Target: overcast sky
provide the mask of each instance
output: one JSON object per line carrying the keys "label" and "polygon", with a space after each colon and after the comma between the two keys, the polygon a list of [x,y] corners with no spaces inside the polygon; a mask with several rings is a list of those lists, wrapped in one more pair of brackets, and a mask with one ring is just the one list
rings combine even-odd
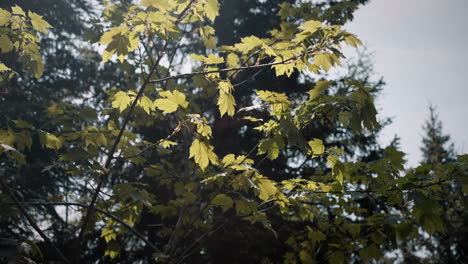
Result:
{"label": "overcast sky", "polygon": [[436,106],[443,124],[444,132],[451,136],[459,153],[468,153],[468,147],[468,30],[468,0],[372,0],[356,12],[354,21],[346,25],[347,30],[358,35],[368,48],[375,53],[374,59],[376,72],[384,77],[387,85],[377,101],[381,116],[394,117],[394,123],[384,130],[380,140],[387,144],[397,133],[401,138],[401,147],[408,155],[409,165],[414,166],[421,160],[420,146],[423,133],[422,126],[428,115],[428,105],[431,103]]}

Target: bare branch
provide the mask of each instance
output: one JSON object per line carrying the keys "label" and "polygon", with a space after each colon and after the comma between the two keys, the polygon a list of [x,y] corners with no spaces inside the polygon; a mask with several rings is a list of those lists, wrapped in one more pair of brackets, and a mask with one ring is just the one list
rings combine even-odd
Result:
{"label": "bare branch", "polygon": [[17,198],[15,194],[13,192],[1,177],[0,178],[0,182],[7,195],[13,200],[14,204],[20,211],[25,218],[26,218],[29,223],[45,242],[51,245],[51,247],[55,250],[65,263],[70,263],[70,262],[55,245],[45,234],[39,227],[35,222],[35,221],[27,212],[27,211],[22,204]]}

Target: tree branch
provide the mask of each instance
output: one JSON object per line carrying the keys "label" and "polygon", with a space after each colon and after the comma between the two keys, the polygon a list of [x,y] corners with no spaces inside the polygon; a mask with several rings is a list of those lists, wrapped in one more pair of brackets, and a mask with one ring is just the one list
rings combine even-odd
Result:
{"label": "tree branch", "polygon": [[[122,137],[126,126],[130,120],[131,115],[137,104],[139,100],[142,96],[148,84],[151,84],[150,79],[151,75],[155,72],[160,62],[164,55],[164,51],[168,48],[169,43],[167,40],[164,46],[156,61],[152,66],[148,74],[140,88],[128,111],[118,135],[108,155],[104,168],[107,170],[110,168],[113,156]],[[78,243],[81,244],[87,225],[89,221],[95,205],[99,192],[108,176],[108,171],[100,175],[98,184],[95,191],[92,196],[92,199],[88,208],[87,212],[83,221],[82,227],[80,231],[78,239]],[[187,6],[181,13],[178,17],[175,23],[179,22],[183,18],[185,14],[190,8],[195,1],[196,0],[191,0]],[[79,256],[79,250],[78,253]]]}
{"label": "tree branch", "polygon": [[53,249],[55,250],[65,263],[70,263],[70,262],[55,245],[45,234],[39,227],[35,222],[33,218],[27,213],[27,211],[21,203],[16,197],[16,196],[2,178],[0,176],[0,182],[7,195],[13,200],[15,206],[19,209],[22,214],[27,220],[29,223],[34,229],[42,238],[46,243],[50,244]]}
{"label": "tree branch", "polygon": [[255,69],[267,67],[276,65],[292,63],[291,62],[297,58],[293,58],[295,57],[279,62],[272,62],[268,63],[249,66],[245,66],[215,70],[207,71],[203,71],[188,73],[171,76],[149,81],[149,83],[157,83],[173,79],[175,79],[194,76],[200,75],[204,75],[212,73],[219,73],[235,71],[242,70]]}
{"label": "tree branch", "polygon": [[[121,224],[127,229],[131,232],[137,237],[143,241],[150,247],[154,250],[158,252],[161,252],[157,247],[148,240],[145,236],[129,225],[127,223],[111,213],[100,209],[98,208],[94,208],[94,210],[112,219]],[[33,206],[76,206],[84,208],[89,208],[89,205],[73,202],[23,202],[23,204]],[[1,204],[10,205],[13,203],[0,203]]]}
{"label": "tree branch", "polygon": [[157,142],[147,147],[138,153],[130,156],[122,157],[113,157],[113,159],[128,159],[137,157],[142,155],[151,149],[159,145],[164,141],[168,140],[171,138],[181,130],[182,126],[181,122],[179,121],[178,125],[173,131],[170,135],[163,139],[158,140]]}

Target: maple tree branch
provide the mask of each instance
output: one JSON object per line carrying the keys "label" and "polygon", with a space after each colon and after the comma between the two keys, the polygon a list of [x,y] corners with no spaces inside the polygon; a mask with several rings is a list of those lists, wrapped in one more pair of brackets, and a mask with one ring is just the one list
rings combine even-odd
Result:
{"label": "maple tree branch", "polygon": [[[131,115],[137,104],[140,98],[142,97],[147,85],[151,83],[150,80],[151,75],[156,71],[157,67],[164,56],[164,52],[167,48],[169,44],[167,40],[162,50],[157,59],[150,69],[149,73],[145,79],[132,103],[124,120],[114,143],[111,148],[106,160],[104,168],[107,170],[110,168],[114,153],[115,153],[118,145],[119,144],[125,130],[125,128],[130,120]],[[86,214],[84,218],[83,222],[78,238],[78,243],[81,244],[88,223],[95,206],[99,192],[108,176],[108,172],[107,171],[100,175],[97,187],[93,195]],[[191,0],[187,6],[181,13],[178,17],[175,23],[179,22],[183,18],[185,14],[196,0]],[[80,253],[78,250],[78,255]]]}
{"label": "maple tree branch", "polygon": [[[121,224],[132,233],[143,241],[150,247],[154,250],[158,252],[161,252],[158,248],[147,239],[144,235],[140,233],[134,228],[129,225],[124,221],[118,217],[111,213],[100,209],[98,208],[94,208],[94,210],[112,219]],[[23,204],[33,206],[76,206],[84,208],[89,208],[89,205],[73,202],[23,202]],[[0,203],[0,204],[9,205],[13,203],[11,203]]]}
{"label": "maple tree branch", "polygon": [[231,68],[227,68],[216,70],[205,71],[201,71],[170,76],[154,80],[149,81],[149,83],[157,83],[173,79],[175,79],[200,75],[206,75],[212,73],[219,73],[235,71],[242,70],[255,69],[267,67],[276,65],[292,63],[291,62],[297,58],[293,58],[295,57],[284,60],[280,62],[272,62],[268,63],[249,66],[244,66]]}
{"label": "maple tree branch", "polygon": [[46,235],[35,222],[35,220],[29,215],[27,211],[10,188],[0,176],[0,183],[8,196],[12,199],[14,203],[13,203],[20,211],[22,215],[26,218],[29,223],[45,242],[49,244],[55,250],[65,263],[71,263],[56,246]]}

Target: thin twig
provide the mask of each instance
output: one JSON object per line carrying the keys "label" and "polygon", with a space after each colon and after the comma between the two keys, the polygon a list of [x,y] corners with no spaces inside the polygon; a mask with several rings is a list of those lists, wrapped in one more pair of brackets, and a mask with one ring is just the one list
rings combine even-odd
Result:
{"label": "thin twig", "polygon": [[163,142],[170,139],[171,138],[181,130],[182,126],[181,122],[179,121],[178,125],[173,131],[170,135],[163,139],[161,139],[149,146],[144,149],[138,153],[130,156],[120,157],[113,157],[113,159],[128,159],[137,157],[142,155],[151,149],[155,147],[160,145]]}
{"label": "thin twig", "polygon": [[294,58],[294,57],[289,59],[278,62],[272,62],[268,63],[249,66],[245,66],[230,68],[226,68],[217,70],[203,71],[188,73],[171,76],[166,77],[154,80],[150,80],[149,83],[157,83],[173,79],[175,79],[194,76],[199,75],[206,75],[212,73],[219,73],[235,71],[241,70],[256,69],[266,67],[283,64],[288,64],[292,62],[297,58]]}

